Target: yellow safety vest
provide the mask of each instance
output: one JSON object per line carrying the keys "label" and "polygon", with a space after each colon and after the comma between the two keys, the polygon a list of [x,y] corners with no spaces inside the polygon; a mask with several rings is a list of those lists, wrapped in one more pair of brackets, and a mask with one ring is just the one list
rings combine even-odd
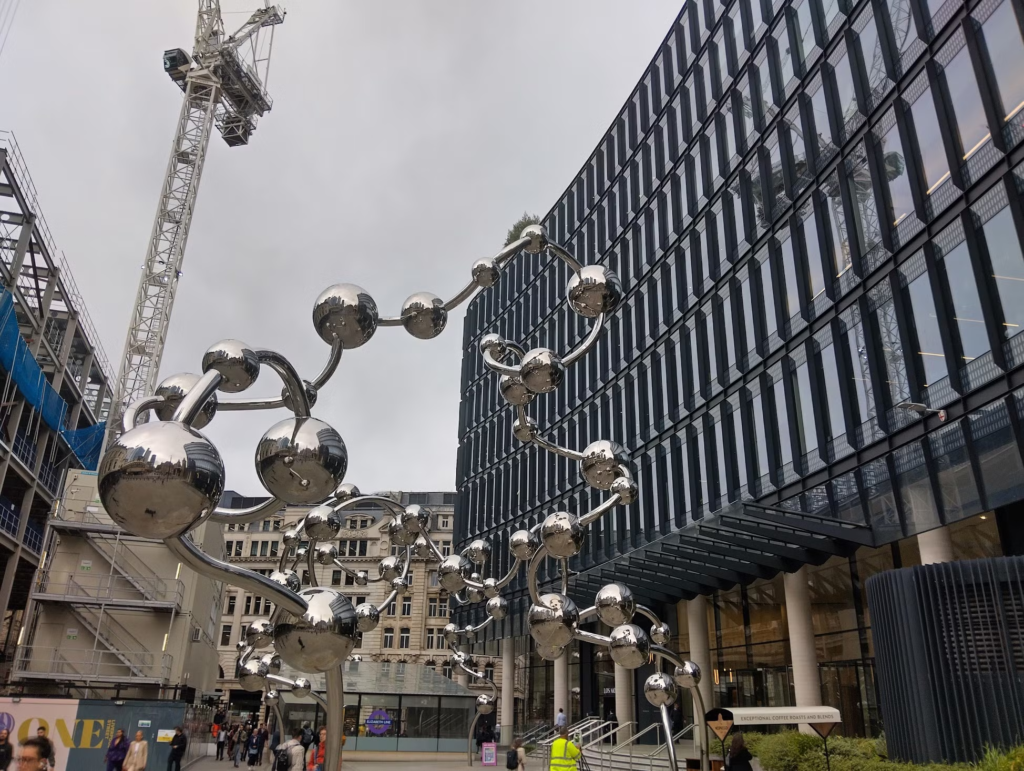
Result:
{"label": "yellow safety vest", "polygon": [[551,746],[550,761],[550,771],[576,771],[577,767],[576,759],[583,753],[569,739],[560,737],[555,739]]}

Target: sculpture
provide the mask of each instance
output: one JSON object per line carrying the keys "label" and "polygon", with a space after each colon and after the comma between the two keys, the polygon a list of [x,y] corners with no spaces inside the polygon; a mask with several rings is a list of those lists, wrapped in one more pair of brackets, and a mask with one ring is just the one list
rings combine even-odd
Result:
{"label": "sculpture", "polygon": [[[495,257],[475,262],[470,282],[448,303],[425,291],[409,296],[398,317],[381,317],[373,299],[362,288],[349,284],[332,285],[317,298],[312,314],[315,331],[332,348],[325,368],[313,381],[302,380],[289,361],[276,352],[252,348],[237,340],[224,340],[209,348],[202,358],[202,375],[178,374],[164,380],[153,395],[139,400],[123,414],[123,432],[106,451],[99,469],[99,494],[111,518],[132,535],[162,540],[175,555],[197,572],[268,597],[275,605],[272,618],[251,623],[238,643],[240,683],[246,690],[265,691],[265,704],[278,711],[280,684],[303,696],[311,693],[309,680],[281,677],[281,661],[300,671],[326,673],[326,698],[314,693],[328,715],[327,769],[340,765],[344,702],[342,668],[364,633],[374,630],[390,601],[408,592],[407,576],[412,555],[438,561],[438,581],[460,604],[486,602],[487,620],[476,626],[443,628],[453,667],[489,683],[491,693],[478,696],[470,738],[479,715],[492,713],[498,691],[460,647],[493,620],[506,617],[509,603],[499,595],[526,563],[531,600],[527,623],[542,658],[557,659],[574,638],[605,647],[618,665],[634,670],[656,657],[676,665],[673,678],[659,672],[647,679],[644,690],[671,736],[669,709],[677,697],[677,686],[689,688],[698,699],[699,668],[663,647],[669,630],[651,610],[636,603],[628,587],[615,583],[600,589],[593,606],[582,610],[567,596],[569,559],[579,553],[587,527],[618,504],[630,504],[638,494],[625,449],[611,441],[595,440],[581,452],[549,443],[525,410],[537,395],[557,389],[567,368],[584,356],[598,340],[606,317],[621,301],[624,292],[616,275],[602,265],[583,266],[562,247],[550,241],[542,225],[530,225]],[[344,480],[348,463],[347,445],[335,429],[310,414],[319,392],[337,370],[343,351],[368,343],[379,327],[401,326],[418,339],[431,339],[443,332],[451,309],[499,280],[502,269],[521,249],[532,254],[551,253],[571,267],[567,301],[574,312],[594,320],[593,329],[576,349],[563,356],[545,347],[526,351],[514,342],[489,333],[479,343],[486,366],[500,375],[499,392],[516,412],[515,437],[578,462],[583,480],[610,496],[584,516],[562,511],[550,514],[539,526],[511,534],[514,565],[501,579],[485,576],[492,545],[476,538],[459,554],[443,556],[429,534],[430,513],[419,505],[402,506],[387,496],[364,494]],[[217,448],[199,431],[223,410],[261,410],[283,408],[293,413],[267,430],[255,449],[257,476],[271,496],[267,502],[247,509],[224,509],[217,506],[225,485],[225,468]],[[245,524],[277,511],[283,504],[316,504],[295,527],[286,531],[279,568],[268,577],[208,556],[187,535],[204,521]],[[341,511],[373,503],[391,512],[388,534],[392,543],[404,548],[404,557],[384,556],[375,576],[345,567],[331,542],[342,528]],[[318,586],[314,564],[333,565],[352,575],[357,586],[384,580],[392,589],[383,603],[353,605],[340,589]],[[222,398],[248,390],[266,367],[276,371],[284,385],[280,399]],[[562,576],[559,590],[540,595],[537,579],[538,564],[549,555],[559,560]],[[580,623],[595,615],[614,629],[608,637],[580,629]],[[304,559],[312,585],[302,589],[295,569]],[[303,534],[308,542],[290,562],[288,547],[297,546]],[[638,614],[651,622],[650,632],[633,622]],[[151,409],[159,421],[140,422]],[[668,742],[671,763],[676,764],[672,742]]]}

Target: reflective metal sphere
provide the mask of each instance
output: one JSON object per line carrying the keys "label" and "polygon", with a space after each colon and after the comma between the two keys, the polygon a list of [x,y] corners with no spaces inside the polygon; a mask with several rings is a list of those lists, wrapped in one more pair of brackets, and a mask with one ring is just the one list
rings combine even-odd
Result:
{"label": "reflective metal sphere", "polygon": [[624,624],[613,629],[610,635],[611,640],[609,648],[611,656],[615,663],[627,669],[636,669],[648,663],[650,659],[650,639],[644,630],[635,624]]}
{"label": "reflective metal sphere", "polygon": [[438,567],[438,580],[442,587],[447,591],[454,594],[466,587],[466,579],[472,574],[472,563],[462,555],[453,554],[443,560]]}
{"label": "reflective metal sphere", "polygon": [[361,494],[357,486],[351,483],[344,482],[338,486],[333,495],[338,503],[342,503],[353,498],[361,496]]}
{"label": "reflective metal sphere", "polygon": [[552,392],[562,383],[565,373],[565,367],[561,359],[551,349],[537,348],[527,352],[520,365],[520,378],[527,389],[536,394]]}
{"label": "reflective metal sphere", "polygon": [[510,550],[515,557],[523,561],[527,561],[533,557],[541,546],[539,537],[536,533],[523,529],[514,532],[510,537],[509,546]]}
{"label": "reflective metal sphere", "polygon": [[196,430],[177,422],[152,422],[137,426],[111,442],[99,467],[98,493],[109,516],[126,531],[135,536],[160,540],[182,534],[198,525],[213,513],[224,490],[225,472],[223,461],[215,446]]}
{"label": "reflective metal sphere", "polygon": [[258,619],[251,622],[247,627],[244,633],[244,637],[246,644],[258,649],[265,648],[272,643],[274,632],[274,628],[269,620],[262,619]]}
{"label": "reflective metal sphere", "polygon": [[479,538],[471,541],[466,551],[467,558],[476,565],[485,565],[491,556],[491,543],[485,539]]}
{"label": "reflective metal sphere", "polygon": [[367,571],[363,570],[357,570],[354,579],[356,586],[367,586],[369,582],[369,576]]}
{"label": "reflective metal sphere", "polygon": [[269,707],[274,707],[278,705],[280,701],[279,692],[273,689],[266,692],[264,696],[264,704]]}
{"label": "reflective metal sphere", "polygon": [[506,343],[498,334],[492,333],[488,333],[483,336],[478,344],[479,349],[482,354],[489,351],[492,358],[499,362],[504,360],[508,351]]}
{"label": "reflective metal sphere", "polygon": [[256,382],[260,371],[260,363],[254,350],[239,340],[227,339],[219,342],[210,347],[204,355],[202,361],[202,370],[204,374],[212,369],[217,371],[224,377],[217,390],[227,393],[238,393],[244,391]]}
{"label": "reflective metal sphere", "polygon": [[469,603],[477,603],[483,601],[485,597],[483,590],[471,587],[467,587],[467,599]]}
{"label": "reflective metal sphere", "polygon": [[240,687],[250,692],[260,691],[264,690],[266,683],[266,677],[268,673],[268,667],[262,660],[254,657],[240,664],[238,672],[238,679]]}
{"label": "reflective metal sphere", "polygon": [[380,613],[376,606],[371,603],[365,602],[355,606],[356,623],[358,630],[362,633],[367,633],[372,631],[378,626],[380,619]]}
{"label": "reflective metal sphere", "polygon": [[673,675],[673,679],[677,685],[687,688],[692,688],[698,686],[701,681],[702,674],[699,666],[695,663],[691,661],[684,661],[682,667],[676,667]]}
{"label": "reflective metal sphere", "polygon": [[388,537],[394,545],[403,546],[410,546],[416,541],[417,533],[406,529],[401,521],[397,519],[393,519],[387,526]]}
{"label": "reflective metal sphere", "polygon": [[292,694],[297,698],[301,699],[309,695],[311,691],[311,684],[308,679],[301,677],[295,679],[292,689]]}
{"label": "reflective metal sphere", "polygon": [[653,643],[659,645],[665,645],[669,640],[671,635],[670,628],[666,623],[652,625],[649,635]]}
{"label": "reflective metal sphere", "polygon": [[416,338],[426,340],[438,336],[445,328],[448,317],[448,313],[441,298],[429,292],[418,292],[410,296],[404,301],[401,312],[402,323],[405,329]]}
{"label": "reflective metal sphere", "polygon": [[504,597],[496,596],[489,599],[485,605],[485,609],[488,615],[496,620],[502,620],[507,616],[508,610],[508,602]]}
{"label": "reflective metal sphere", "polygon": [[577,630],[579,621],[579,612],[575,603],[565,595],[552,593],[539,596],[540,603],[529,607],[527,622],[531,636],[541,646],[552,646],[561,647],[569,644]]}
{"label": "reflective metal sphere", "polygon": [[410,588],[405,578],[399,576],[391,580],[390,585],[392,590],[396,591],[398,596],[403,596],[409,592]]}
{"label": "reflective metal sphere", "polygon": [[348,456],[346,445],[338,432],[325,422],[311,417],[301,418],[289,417],[269,428],[258,444],[255,456],[256,470],[262,484],[273,495],[287,503],[295,505],[319,503],[329,497],[342,481],[347,470]]}
{"label": "reflective metal sphere", "polygon": [[463,634],[466,640],[471,643],[476,639],[477,634],[475,630],[469,627],[468,627],[463,630]]}
{"label": "reflective metal sphere", "polygon": [[431,512],[426,508],[417,504],[411,504],[405,508],[401,518],[402,526],[406,530],[416,534],[429,532],[430,526]]}
{"label": "reflective metal sphere", "polygon": [[644,685],[644,694],[650,704],[657,708],[664,706],[671,706],[677,699],[677,685],[665,672],[656,672],[647,678]]}
{"label": "reflective metal sphere", "polygon": [[335,335],[340,339],[345,350],[356,348],[367,342],[373,335],[377,328],[379,315],[377,305],[371,296],[361,287],[351,284],[338,284],[327,288],[319,296],[314,305],[312,316],[314,327],[319,336],[328,344],[332,344]]}
{"label": "reflective metal sphere", "polygon": [[325,565],[332,565],[338,556],[338,548],[332,543],[321,543],[316,546],[315,553],[315,559],[318,564]]}
{"label": "reflective metal sphere", "polygon": [[587,484],[598,489],[608,490],[616,479],[622,476],[619,470],[620,465],[628,465],[629,459],[627,451],[618,443],[606,440],[597,440],[586,447],[583,452],[583,459],[580,463],[580,472]]}
{"label": "reflective metal sphere", "polygon": [[543,659],[553,661],[559,659],[565,652],[565,646],[552,646],[542,645],[538,643],[536,646],[536,653]]}
{"label": "reflective metal sphere", "polygon": [[480,694],[476,700],[476,710],[479,714],[484,715],[490,714],[493,712],[495,705],[495,701],[493,696],[489,694]]}
{"label": "reflective metal sphere", "polygon": [[613,311],[620,303],[624,294],[621,282],[614,272],[600,265],[589,265],[584,267],[570,278],[567,288],[568,303],[574,312],[588,318],[594,318],[601,314]]}
{"label": "reflective metal sphere", "polygon": [[344,662],[362,636],[356,625],[356,613],[350,601],[338,590],[322,587],[307,587],[298,594],[308,603],[308,609],[299,617],[282,609],[281,617],[275,629],[274,642],[277,651],[285,663],[298,670],[309,672],[324,672]]}
{"label": "reflective metal sphere", "polygon": [[500,269],[496,261],[492,258],[485,258],[476,261],[472,266],[472,279],[479,287],[486,288],[493,286],[497,283],[500,277]]}
{"label": "reflective metal sphere", "polygon": [[289,547],[294,546],[300,543],[300,535],[298,530],[294,528],[290,528],[283,531],[282,535],[282,539],[284,546]]}
{"label": "reflective metal sphere", "polygon": [[616,582],[605,585],[597,593],[595,599],[596,612],[601,621],[608,626],[615,627],[631,622],[635,613],[636,605],[635,598],[630,588],[624,584]]}
{"label": "reflective metal sphere", "polygon": [[[152,409],[160,421],[169,421],[185,396],[198,383],[200,376],[189,373],[180,373],[164,379],[156,388],[155,395],[162,397],[165,401]],[[198,430],[204,428],[215,416],[217,409],[217,399],[215,393],[206,403],[191,425]]]}
{"label": "reflective metal sphere", "polygon": [[574,556],[579,553],[585,534],[579,523],[579,519],[576,515],[566,512],[556,512],[547,516],[541,526],[540,537],[549,554],[553,557],[559,557],[566,558]]}
{"label": "reflective metal sphere", "polygon": [[278,675],[281,669],[282,663],[280,656],[275,653],[269,653],[262,656],[261,659],[267,664],[269,673],[273,675]]}
{"label": "reflective metal sphere", "polygon": [[638,493],[638,487],[634,480],[628,477],[620,476],[613,481],[609,490],[612,494],[619,494],[622,504],[628,504],[632,503],[636,500]]}
{"label": "reflective metal sphere", "polygon": [[499,591],[497,579],[489,577],[483,580],[483,589],[484,595],[488,598],[498,597]]}
{"label": "reflective metal sphere", "polygon": [[321,505],[312,509],[306,514],[303,527],[310,538],[324,541],[336,538],[341,528],[341,517],[331,506]]}
{"label": "reflective metal sphere", "polygon": [[296,551],[296,555],[300,561],[306,558],[308,551],[308,546],[300,546]]}
{"label": "reflective metal sphere", "polygon": [[413,545],[413,555],[420,558],[429,558],[433,553],[425,536],[420,535],[416,539]]}
{"label": "reflective metal sphere", "polygon": [[513,406],[525,406],[534,400],[536,395],[527,388],[523,383],[519,376],[504,375],[499,378],[498,390],[501,396],[507,403]]}
{"label": "reflective metal sphere", "polygon": [[394,555],[389,555],[382,559],[378,564],[378,573],[380,577],[389,582],[400,575],[403,564],[398,556]]}
{"label": "reflective metal sphere", "polygon": [[301,589],[301,584],[300,579],[296,571],[288,569],[281,571],[273,571],[269,576],[271,580],[283,586],[296,593]]}
{"label": "reflective metal sphere", "polygon": [[247,650],[250,646],[243,640],[239,640],[235,645],[237,652],[241,653]]}
{"label": "reflective metal sphere", "polygon": [[519,416],[513,424],[512,429],[513,434],[517,440],[526,443],[531,442],[536,438],[538,431],[538,425],[536,420],[528,416]]}
{"label": "reflective metal sphere", "polygon": [[453,623],[448,623],[442,630],[445,640],[449,644],[455,644],[458,640],[459,628]]}
{"label": "reflective metal sphere", "polygon": [[538,254],[546,248],[548,242],[546,230],[540,223],[527,225],[519,234],[519,238],[530,238],[531,242],[524,247],[525,252],[532,254]]}

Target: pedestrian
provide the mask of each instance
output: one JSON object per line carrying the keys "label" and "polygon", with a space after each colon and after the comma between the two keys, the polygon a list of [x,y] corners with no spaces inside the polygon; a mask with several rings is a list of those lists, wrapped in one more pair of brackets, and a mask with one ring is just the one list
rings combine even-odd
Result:
{"label": "pedestrian", "polygon": [[556,728],[567,727],[567,717],[564,712],[563,708],[559,708],[558,713],[555,719],[555,724]]}
{"label": "pedestrian", "polygon": [[733,736],[728,756],[724,759],[726,766],[729,771],[752,771],[752,755],[746,747],[744,738],[742,732],[737,732]]}
{"label": "pedestrian", "polygon": [[314,743],[314,734],[310,726],[310,722],[303,722],[301,743],[302,743],[304,753],[308,751],[309,746]]}
{"label": "pedestrian", "polygon": [[225,743],[226,745],[228,731],[223,726],[218,730],[217,739],[217,745],[216,760],[220,761],[224,759]]}
{"label": "pedestrian", "polygon": [[303,771],[304,760],[305,756],[301,741],[303,734],[303,728],[297,728],[293,731],[292,738],[280,746],[277,750],[277,756],[275,756],[274,771],[277,771],[278,759],[282,754],[289,760],[288,771]]}
{"label": "pedestrian", "polygon": [[56,763],[56,753],[54,743],[47,737],[47,727],[40,726],[37,730],[37,738],[45,743],[47,764],[51,769],[55,767]]}
{"label": "pedestrian", "polygon": [[187,739],[184,734],[181,725],[174,728],[175,733],[170,742],[170,753],[167,767],[168,771],[181,771],[181,762],[184,758],[187,745]]}
{"label": "pedestrian", "polygon": [[260,751],[262,747],[262,743],[260,740],[260,732],[254,728],[247,741],[246,748],[247,766],[254,767],[258,764]]}
{"label": "pedestrian", "polygon": [[[0,729],[0,771],[6,771],[11,764],[14,757],[14,748],[9,739],[9,732],[5,729]],[[120,771],[120,765],[117,770]]]}
{"label": "pedestrian", "polygon": [[510,750],[508,750],[506,760],[506,768],[510,771],[524,771],[526,755],[525,750],[523,747],[521,738],[517,737],[513,741]]}
{"label": "pedestrian", "polygon": [[495,725],[493,730],[495,739],[493,740],[499,743],[501,742],[501,728],[500,721],[496,721]]}
{"label": "pedestrian", "polygon": [[243,726],[240,726],[236,735],[236,739],[234,748],[233,759],[235,768],[239,767],[239,760],[245,750],[248,738],[249,738],[248,734]]}
{"label": "pedestrian", "polygon": [[582,755],[581,751],[568,737],[568,726],[562,725],[559,729],[559,736],[553,741],[550,751],[550,771],[578,771],[577,759]]}
{"label": "pedestrian", "polygon": [[49,767],[49,759],[50,743],[44,738],[38,736],[26,740],[20,743],[17,761],[17,768],[21,771],[46,771]]}
{"label": "pedestrian", "polygon": [[148,760],[148,744],[144,737],[144,733],[140,730],[136,732],[135,739],[129,746],[125,761],[122,767],[123,771],[145,771]]}
{"label": "pedestrian", "polygon": [[[122,729],[117,729],[114,737],[110,743],[105,757],[106,765],[106,771],[122,771],[122,767],[128,751],[128,742]],[[6,765],[0,764],[0,769],[7,769]]]}
{"label": "pedestrian", "polygon": [[268,736],[268,732],[265,724],[261,723],[257,734],[258,740],[258,747],[257,752],[259,765],[263,766],[263,755],[267,742]]}
{"label": "pedestrian", "polygon": [[313,745],[309,754],[309,759],[307,765],[308,771],[324,771],[325,765],[326,744],[327,738],[327,728],[322,726],[319,730],[319,739],[318,743]]}

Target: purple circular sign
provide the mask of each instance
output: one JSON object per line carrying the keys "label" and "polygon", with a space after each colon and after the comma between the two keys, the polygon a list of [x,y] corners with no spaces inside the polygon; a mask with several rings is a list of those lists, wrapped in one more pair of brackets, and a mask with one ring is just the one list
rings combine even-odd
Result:
{"label": "purple circular sign", "polygon": [[392,726],[392,718],[386,710],[378,709],[372,712],[365,722],[366,728],[370,733],[377,735],[383,735]]}

